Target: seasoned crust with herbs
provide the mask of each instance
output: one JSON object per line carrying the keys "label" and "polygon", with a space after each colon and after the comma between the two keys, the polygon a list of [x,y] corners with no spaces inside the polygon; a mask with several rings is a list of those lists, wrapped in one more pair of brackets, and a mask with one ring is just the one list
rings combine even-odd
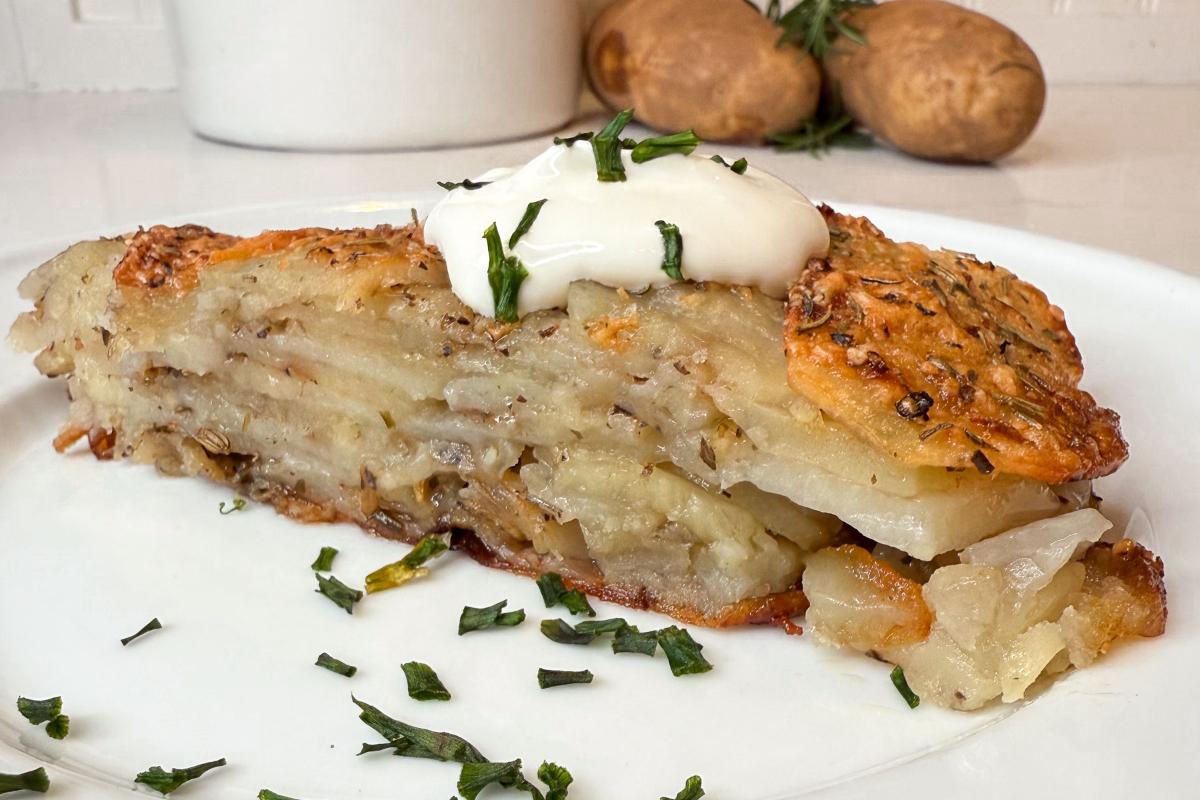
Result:
{"label": "seasoned crust with herbs", "polygon": [[1041,291],[1002,268],[968,254],[891,241],[866,219],[838,214],[822,206],[832,236],[829,257],[811,260],[789,292],[785,333],[789,383],[794,390],[860,436],[910,466],[938,466],[1024,476],[1052,484],[1099,477],[1113,472],[1128,456],[1116,412],[1097,405],[1091,395],[1077,387],[1084,367],[1062,313]]}

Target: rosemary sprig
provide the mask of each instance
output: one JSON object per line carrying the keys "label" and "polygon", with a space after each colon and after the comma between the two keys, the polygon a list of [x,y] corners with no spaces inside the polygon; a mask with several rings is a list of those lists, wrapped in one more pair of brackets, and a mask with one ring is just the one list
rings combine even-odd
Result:
{"label": "rosemary sprig", "polygon": [[[862,46],[866,43],[861,31],[845,22],[842,17],[856,8],[875,6],[875,0],[800,0],[794,7],[773,20],[783,31],[780,36],[779,43],[789,42],[797,44],[817,58],[822,58],[830,49],[839,35]],[[773,9],[778,13],[778,5]]]}
{"label": "rosemary sprig", "polygon": [[870,135],[857,129],[854,121],[849,115],[842,113],[835,116],[826,116],[819,111],[817,115],[803,124],[797,132],[771,135],[767,138],[780,150],[789,151],[803,150],[818,158],[834,146],[853,148],[862,148],[869,147],[874,143]]}

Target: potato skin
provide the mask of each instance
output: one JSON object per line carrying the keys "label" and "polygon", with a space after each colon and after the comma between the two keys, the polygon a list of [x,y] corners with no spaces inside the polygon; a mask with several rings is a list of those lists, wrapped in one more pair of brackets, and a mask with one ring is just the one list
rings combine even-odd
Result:
{"label": "potato skin", "polygon": [[865,34],[866,47],[840,37],[822,62],[826,73],[848,112],[865,127],[903,151],[930,160],[985,162],[1000,158],[1018,147],[1032,133],[1044,106],[1046,87],[1042,69],[1032,49],[1015,33],[990,17],[938,0],[897,0],[852,13],[846,20]]}
{"label": "potato skin", "polygon": [[692,128],[705,140],[750,142],[761,140],[765,135],[793,130],[815,113],[820,91],[820,71],[814,59],[794,44],[776,45],[781,31],[743,0],[618,0],[603,11],[590,29],[587,45],[587,70],[592,86],[603,102],[614,109],[634,107],[637,120],[660,130],[671,131]]}

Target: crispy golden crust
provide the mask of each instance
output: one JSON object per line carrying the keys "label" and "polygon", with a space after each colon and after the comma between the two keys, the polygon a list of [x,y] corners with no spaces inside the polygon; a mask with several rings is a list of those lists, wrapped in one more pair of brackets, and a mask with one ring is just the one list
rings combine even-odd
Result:
{"label": "crispy golden crust", "polygon": [[126,238],[127,251],[114,269],[114,281],[118,286],[157,289],[178,293],[189,291],[196,286],[198,271],[207,264],[213,252],[232,245],[238,241],[237,237],[218,233],[200,225],[187,225],[176,227],[156,225],[148,229],[141,229]]}
{"label": "crispy golden crust", "polygon": [[201,271],[227,263],[241,263],[249,259],[293,251],[299,257],[325,264],[332,269],[382,274],[394,285],[422,285],[449,286],[442,257],[425,244],[420,226],[413,223],[399,228],[389,225],[341,230],[318,228],[267,231],[257,236],[245,238],[218,233],[197,225],[174,227],[159,225],[139,230],[126,239],[127,250],[114,270],[114,283],[123,288],[161,289],[172,294],[186,293],[197,287]]}
{"label": "crispy golden crust", "polygon": [[1078,386],[1083,363],[1061,313],[1039,290],[997,266],[954,251],[931,251],[917,244],[892,242],[866,219],[841,215],[822,207],[832,235],[829,257],[811,260],[788,294],[785,339],[790,387],[863,438],[908,465],[996,471],[1054,483],[1099,477],[1113,472],[1128,456],[1116,413],[1100,406]]}

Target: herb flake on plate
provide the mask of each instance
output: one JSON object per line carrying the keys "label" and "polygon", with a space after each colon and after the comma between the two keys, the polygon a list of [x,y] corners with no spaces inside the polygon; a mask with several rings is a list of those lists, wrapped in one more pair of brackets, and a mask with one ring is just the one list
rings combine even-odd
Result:
{"label": "herb flake on plate", "polygon": [[346,663],[322,651],[315,661],[315,665],[348,678],[354,676],[357,671],[357,667]]}
{"label": "herb flake on plate", "polygon": [[120,639],[122,646],[126,646],[148,633],[163,628],[158,618],[153,618],[134,634]]}
{"label": "herb flake on plate", "polygon": [[548,790],[545,796],[545,800],[566,800],[569,785],[573,782],[573,777],[569,771],[562,767],[551,762],[543,762],[537,772],[538,779],[547,786]]}
{"label": "herb flake on plate", "polygon": [[228,515],[244,509],[248,502],[243,498],[239,496],[235,496],[227,509],[225,501],[220,501],[218,510],[221,515]]}
{"label": "herb flake on plate", "polygon": [[693,639],[688,631],[673,625],[655,632],[657,640],[667,657],[673,675],[678,676],[703,673],[712,670],[712,665],[701,655],[702,646]]}
{"label": "herb flake on plate", "polygon": [[226,766],[226,760],[222,758],[217,760],[182,769],[172,769],[169,773],[160,766],[154,766],[138,774],[135,779],[135,783],[141,783],[162,794],[166,795],[180,788],[183,784],[200,777],[212,769]]}
{"label": "herb flake on plate", "polygon": [[367,575],[365,581],[366,592],[370,594],[400,586],[414,579],[428,574],[429,569],[423,566],[430,560],[448,550],[449,546],[444,537],[436,535],[427,535],[420,540],[409,553],[399,560],[378,569]]}
{"label": "herb flake on plate", "polygon": [[420,662],[411,661],[402,664],[402,669],[405,675],[408,689],[408,693],[411,698],[421,701],[437,700],[442,702],[451,700],[451,695],[439,678],[435,671],[428,665]]}
{"label": "herb flake on plate", "polygon": [[257,800],[296,800],[298,799],[284,796],[267,789],[261,789],[257,796]]}
{"label": "herb flake on plate", "polygon": [[17,697],[17,707],[19,712],[31,725],[39,725],[50,721],[62,713],[62,699],[59,695],[43,700],[35,700],[23,697]]}
{"label": "herb flake on plate", "polygon": [[661,797],[660,800],[700,800],[705,794],[700,776],[696,775],[690,777],[686,780],[684,788],[673,798],[665,797]]}
{"label": "herb flake on plate", "polygon": [[911,709],[916,709],[920,703],[920,697],[912,690],[908,684],[902,667],[896,666],[891,672],[890,677],[893,684],[899,693]]}
{"label": "herb flake on plate", "polygon": [[578,631],[562,619],[549,619],[541,621],[539,628],[542,634],[547,638],[557,643],[575,645],[589,645],[596,637],[596,633],[587,633]]}
{"label": "herb flake on plate", "polygon": [[325,576],[317,574],[318,589],[316,591],[326,597],[349,614],[353,614],[353,605],[361,600],[364,592],[349,587],[333,576]]}
{"label": "herb flake on plate", "polygon": [[642,632],[635,626],[628,625],[615,632],[611,645],[613,653],[637,653],[653,657],[657,651],[658,645],[657,633],[653,631]]}
{"label": "herb flake on plate", "polygon": [[[479,763],[488,761],[480,751],[463,738],[450,733],[434,731],[413,726],[388,716],[377,708],[352,697],[353,701],[360,709],[359,719],[384,737],[395,750],[397,755],[461,763]],[[362,753],[383,748],[365,744]]]}
{"label": "herb flake on plate", "polygon": [[0,773],[0,795],[12,792],[27,791],[41,793],[47,792],[50,784],[46,771],[42,766],[20,774],[8,774]]}
{"label": "herb flake on plate", "polygon": [[508,762],[472,762],[463,764],[457,784],[458,791],[465,800],[475,800],[482,790],[493,783],[506,787],[516,787],[525,782],[521,771],[522,763],[520,759]]}
{"label": "herb flake on plate", "polygon": [[624,619],[618,618],[603,620],[585,620],[581,621],[574,626],[575,632],[583,634],[590,634],[594,636],[598,636],[611,633],[614,634],[624,628],[628,627],[627,623]]}
{"label": "herb flake on plate", "polygon": [[562,577],[558,573],[549,572],[541,575],[537,580],[537,584],[547,609],[561,604],[574,615],[582,614],[594,618],[595,613],[585,595],[578,589],[567,589]]}
{"label": "herb flake on plate", "polygon": [[327,572],[331,571],[334,559],[338,552],[336,548],[324,546],[320,549],[319,554],[312,564],[311,570],[321,572]]}
{"label": "herb flake on plate", "polygon": [[460,636],[466,633],[497,627],[512,627],[518,625],[525,620],[525,613],[523,609],[505,612],[502,610],[507,604],[507,600],[503,600],[493,605],[482,608],[465,606],[461,612],[457,631]]}
{"label": "herb flake on plate", "polygon": [[70,719],[68,715],[63,714],[59,714],[49,721],[46,727],[46,733],[52,738],[58,740],[64,739],[68,736],[70,728]]}
{"label": "herb flake on plate", "polygon": [[539,668],[537,674],[539,688],[544,689],[573,684],[590,684],[593,680],[593,674],[588,670],[582,670],[576,671]]}

